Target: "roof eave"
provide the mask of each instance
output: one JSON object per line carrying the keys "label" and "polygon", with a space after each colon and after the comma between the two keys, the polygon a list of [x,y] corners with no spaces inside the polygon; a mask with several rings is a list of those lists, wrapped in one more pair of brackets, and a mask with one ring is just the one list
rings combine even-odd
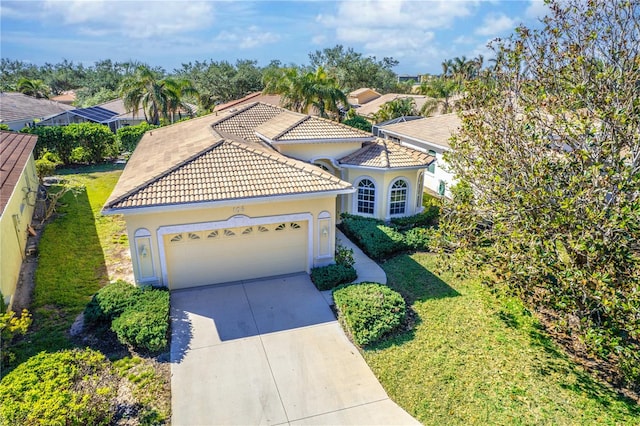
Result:
{"label": "roof eave", "polygon": [[426,169],[429,165],[410,166],[390,167],[380,167],[370,166],[354,165],[342,163],[339,163],[341,167],[348,168],[360,169],[373,170],[391,170],[414,169]]}
{"label": "roof eave", "polygon": [[236,206],[240,203],[249,204],[258,204],[282,201],[292,201],[292,200],[320,198],[332,195],[337,195],[353,193],[356,189],[352,187],[347,188],[323,191],[307,192],[292,194],[275,195],[229,199],[213,201],[190,203],[183,203],[159,205],[143,207],[111,208],[106,206],[102,209],[101,213],[105,215],[120,214],[143,214],[159,212],[176,211],[232,206]]}

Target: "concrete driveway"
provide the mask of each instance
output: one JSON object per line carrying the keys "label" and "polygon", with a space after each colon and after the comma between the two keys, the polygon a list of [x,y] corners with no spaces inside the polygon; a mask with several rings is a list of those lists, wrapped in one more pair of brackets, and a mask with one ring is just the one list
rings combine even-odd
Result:
{"label": "concrete driveway", "polygon": [[313,285],[307,273],[268,279],[248,281],[173,292],[171,296],[172,334],[171,347],[172,425],[204,425],[353,424],[419,424],[413,418],[391,401],[357,350],[346,337],[326,301]]}

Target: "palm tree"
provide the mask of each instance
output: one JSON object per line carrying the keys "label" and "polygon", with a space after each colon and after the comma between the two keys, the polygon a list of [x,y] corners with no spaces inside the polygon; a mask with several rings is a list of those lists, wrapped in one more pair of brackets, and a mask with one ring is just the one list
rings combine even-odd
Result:
{"label": "palm tree", "polygon": [[316,109],[321,117],[328,117],[330,114],[339,118],[339,111],[340,105],[346,106],[347,102],[346,95],[339,89],[337,80],[327,74],[323,67],[318,67],[315,72],[304,72],[296,68],[288,68],[275,70],[266,75],[264,80],[265,84],[264,92],[280,94],[283,98],[283,107],[307,114],[312,107]]}
{"label": "palm tree", "polygon": [[373,116],[375,123],[379,123],[385,121],[404,116],[414,116],[419,114],[416,108],[416,104],[414,99],[409,97],[404,98],[397,98],[382,105],[380,109]]}
{"label": "palm tree", "polygon": [[43,98],[48,99],[49,97],[50,89],[42,80],[36,79],[31,80],[25,77],[21,77],[16,86],[17,91],[26,95],[32,96],[36,98]]}
{"label": "palm tree", "polygon": [[459,87],[457,82],[450,78],[438,77],[434,77],[422,83],[419,89],[419,93],[433,98],[432,100],[425,103],[420,111],[421,115],[427,116],[431,115],[439,109],[444,114],[451,112],[455,106],[451,101],[451,97],[459,92]]}
{"label": "palm tree", "polygon": [[162,79],[145,65],[138,67],[135,73],[123,80],[119,90],[120,94],[128,111],[133,111],[135,117],[141,106],[145,115],[145,120],[151,124],[158,125],[160,122],[160,118],[169,119],[173,122],[174,114],[181,108],[191,110],[182,100],[185,95],[198,94],[190,81],[176,79],[169,77]]}

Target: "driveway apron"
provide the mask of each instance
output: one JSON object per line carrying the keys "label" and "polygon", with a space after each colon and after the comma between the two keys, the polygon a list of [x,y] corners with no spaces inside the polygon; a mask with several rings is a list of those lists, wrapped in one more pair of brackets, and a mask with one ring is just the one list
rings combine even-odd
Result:
{"label": "driveway apron", "polygon": [[418,422],[390,400],[358,351],[346,337],[323,296],[316,290],[306,273],[176,291],[171,294],[172,335],[171,348],[172,425],[189,425],[368,424],[418,424]]}

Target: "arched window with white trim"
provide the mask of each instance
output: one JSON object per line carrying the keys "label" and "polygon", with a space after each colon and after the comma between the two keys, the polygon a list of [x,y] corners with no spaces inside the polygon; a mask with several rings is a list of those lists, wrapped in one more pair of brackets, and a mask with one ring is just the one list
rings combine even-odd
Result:
{"label": "arched window with white trim", "polygon": [[375,212],[375,202],[376,192],[375,183],[371,179],[367,178],[362,178],[357,185],[357,190],[356,211],[358,214],[373,215]]}
{"label": "arched window with white trim", "polygon": [[391,186],[389,193],[389,212],[390,216],[396,216],[405,214],[407,210],[408,186],[407,181],[403,178],[399,178],[394,181]]}

